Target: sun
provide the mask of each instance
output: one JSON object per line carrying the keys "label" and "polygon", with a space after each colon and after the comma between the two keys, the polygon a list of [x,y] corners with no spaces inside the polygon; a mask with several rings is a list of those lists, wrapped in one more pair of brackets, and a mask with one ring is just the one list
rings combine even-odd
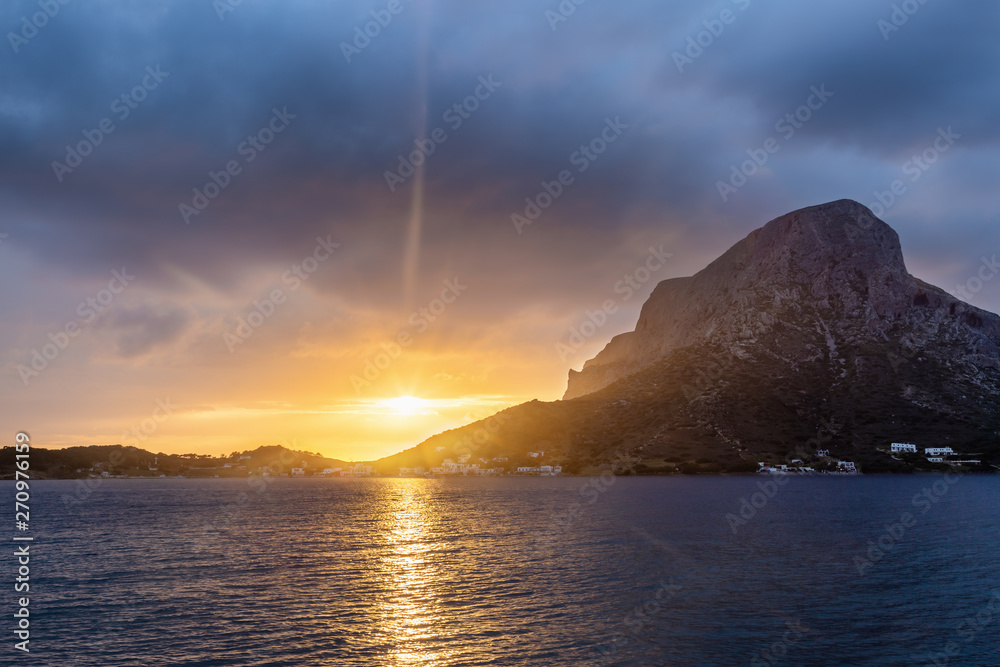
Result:
{"label": "sun", "polygon": [[414,414],[427,406],[428,402],[424,399],[411,396],[401,396],[380,401],[380,406],[388,408],[393,412],[397,414]]}

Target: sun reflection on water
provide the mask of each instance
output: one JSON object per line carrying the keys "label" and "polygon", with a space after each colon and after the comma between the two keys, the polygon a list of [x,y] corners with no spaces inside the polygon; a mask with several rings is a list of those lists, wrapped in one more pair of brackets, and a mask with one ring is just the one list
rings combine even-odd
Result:
{"label": "sun reflection on water", "polygon": [[391,664],[402,666],[447,664],[447,652],[438,647],[428,650],[442,638],[442,615],[438,610],[443,573],[433,558],[436,546],[434,519],[427,501],[426,480],[397,479],[386,490],[386,503],[381,513],[381,533],[387,543],[379,574],[385,578],[384,590],[391,591],[381,602],[382,627],[390,646]]}

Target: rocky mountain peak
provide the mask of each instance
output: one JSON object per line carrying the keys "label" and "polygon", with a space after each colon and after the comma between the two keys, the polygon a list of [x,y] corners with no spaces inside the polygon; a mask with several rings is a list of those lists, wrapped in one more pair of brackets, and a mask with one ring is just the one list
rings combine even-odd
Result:
{"label": "rocky mountain peak", "polygon": [[585,363],[582,372],[570,371],[565,400],[596,391],[651,364],[681,347],[708,342],[721,345],[737,356],[749,354],[767,338],[772,346],[780,344],[780,336],[805,327],[823,329],[830,345],[867,337],[884,339],[899,320],[934,311],[944,317],[973,312],[970,322],[979,322],[980,348],[991,348],[989,356],[996,358],[996,343],[1000,341],[1000,318],[962,303],[944,291],[917,280],[907,273],[897,233],[860,203],[845,199],[797,210],[777,218],[755,230],[694,276],[666,280],[658,284],[644,305],[635,330],[615,337],[597,356]]}
{"label": "rocky mountain peak", "polygon": [[851,269],[866,272],[885,270],[891,273],[906,273],[898,236],[894,230],[875,216],[869,209],[852,200],[840,200],[787,213],[754,231],[694,277],[703,283],[712,278],[725,282],[764,278],[783,279],[790,277],[793,270],[797,277],[822,278],[834,269]]}

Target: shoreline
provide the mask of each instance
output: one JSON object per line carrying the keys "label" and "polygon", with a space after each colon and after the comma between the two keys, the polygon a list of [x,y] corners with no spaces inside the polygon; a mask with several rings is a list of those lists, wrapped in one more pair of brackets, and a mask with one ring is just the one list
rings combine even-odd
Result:
{"label": "shoreline", "polygon": [[[373,475],[325,476],[321,475],[305,476],[249,476],[173,475],[152,476],[148,475],[127,476],[123,475],[63,477],[34,477],[33,482],[52,481],[93,481],[99,483],[111,480],[247,480],[257,479],[278,480],[322,480],[395,479],[478,479],[543,478],[547,479],[566,478],[586,478],[598,476],[611,471],[597,471],[590,473],[547,475],[422,475]],[[952,468],[947,470],[883,471],[871,473],[853,472],[773,473],[735,473],[721,472],[689,473],[632,473],[628,474],[612,473],[616,477],[662,478],[671,477],[768,477],[801,477],[805,478],[820,477],[901,476],[926,475],[935,475],[947,473],[986,475],[997,475],[1000,471],[994,470],[964,470]],[[13,475],[2,475],[0,481],[15,481]]]}

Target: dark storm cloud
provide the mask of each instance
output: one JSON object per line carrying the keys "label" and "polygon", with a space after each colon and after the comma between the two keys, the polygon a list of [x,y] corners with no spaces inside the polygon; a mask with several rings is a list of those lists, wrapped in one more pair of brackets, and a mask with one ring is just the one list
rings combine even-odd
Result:
{"label": "dark storm cloud", "polygon": [[121,307],[113,311],[99,322],[99,327],[113,331],[117,341],[117,352],[123,359],[139,356],[174,341],[183,334],[190,319],[188,313],[184,309],[172,307],[156,308],[144,305],[135,307]]}
{"label": "dark storm cloud", "polygon": [[[634,2],[623,7],[590,0],[553,28],[544,11],[556,11],[558,3],[511,2],[499,5],[403,0],[403,10],[347,63],[340,47],[386,3],[242,3],[220,21],[210,2],[69,3],[17,53],[4,52],[0,91],[0,197],[9,243],[70,274],[102,275],[121,262],[141,267],[148,285],[170,280],[172,266],[227,291],[258,264],[281,269],[310,251],[317,235],[333,234],[355,249],[312,284],[326,291],[353,284],[347,297],[370,300],[398,282],[412,180],[390,193],[383,175],[415,147],[421,105],[426,107],[426,132],[441,126],[449,137],[426,162],[424,267],[481,267],[462,240],[491,239],[492,254],[524,260],[564,263],[542,239],[560,229],[597,244],[632,234],[638,217],[667,219],[708,243],[718,229],[732,229],[734,238],[799,201],[761,177],[733,206],[722,207],[714,183],[772,130],[775,120],[804,102],[811,86],[825,83],[837,95],[778,156],[810,155],[812,183],[833,181],[846,163],[829,150],[847,150],[889,162],[922,144],[940,124],[961,127],[968,147],[995,143],[998,8],[984,2],[958,9],[927,3],[886,42],[875,22],[890,15],[892,3]],[[534,241],[517,238],[509,218],[570,163],[573,152],[599,135],[607,117],[631,126],[536,224]],[[82,164],[58,183],[50,164],[107,116],[117,126]],[[243,171],[187,226],[177,209],[232,159]],[[681,73],[672,56],[726,8],[737,18]],[[275,107],[296,117],[251,164],[237,151],[248,136],[266,127]],[[489,75],[501,84],[456,130],[442,116]],[[169,72],[124,119],[112,112],[112,101],[141,84],[149,66]],[[38,4],[13,1],[0,14],[0,25],[14,29]],[[866,197],[883,182],[845,192],[802,184],[820,198]],[[421,44],[426,44],[426,90],[420,85]],[[789,185],[802,176],[782,173],[777,158],[774,172]]]}
{"label": "dark storm cloud", "polygon": [[[976,142],[996,143],[999,134],[993,118],[1000,99],[997,80],[1000,49],[992,36],[1000,20],[1000,6],[989,2],[974,2],[962,6],[914,1],[907,3],[856,2],[840,3],[783,3],[779,6],[752,5],[732,28],[731,34],[725,34],[680,78],[672,66],[665,68],[664,78],[709,87],[718,96],[739,94],[753,101],[765,118],[779,117],[800,104],[810,85],[826,84],[838,94],[836,111],[811,120],[808,132],[877,153],[909,150],[925,136],[928,127],[959,122]],[[900,4],[920,8],[895,31],[883,30]]]}

